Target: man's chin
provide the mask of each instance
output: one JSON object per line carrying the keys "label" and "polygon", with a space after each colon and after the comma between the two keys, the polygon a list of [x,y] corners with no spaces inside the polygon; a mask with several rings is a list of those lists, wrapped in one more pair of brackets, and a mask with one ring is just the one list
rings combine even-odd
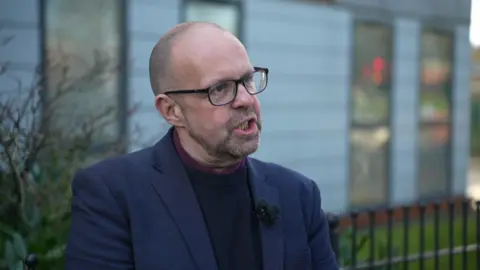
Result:
{"label": "man's chin", "polygon": [[255,140],[249,140],[251,141],[241,143],[237,145],[232,149],[231,154],[240,158],[246,157],[256,152],[259,146],[259,140],[257,139]]}

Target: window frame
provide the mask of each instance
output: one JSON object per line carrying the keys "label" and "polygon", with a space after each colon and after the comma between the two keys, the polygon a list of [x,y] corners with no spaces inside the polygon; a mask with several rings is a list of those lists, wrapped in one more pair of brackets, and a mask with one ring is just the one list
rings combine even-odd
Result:
{"label": "window frame", "polygon": [[[348,100],[348,130],[347,140],[349,153],[347,158],[348,172],[347,200],[347,208],[353,210],[371,209],[380,208],[387,204],[390,204],[391,196],[391,167],[392,145],[394,134],[392,124],[392,116],[394,102],[393,95],[395,76],[394,70],[395,52],[395,37],[396,31],[392,19],[387,16],[379,16],[375,14],[359,14],[353,20],[351,28],[352,43],[351,41],[350,64],[351,62]],[[355,80],[355,65],[357,58],[355,54],[356,48],[355,38],[357,26],[362,24],[365,25],[376,25],[388,28],[391,35],[390,58],[389,68],[390,74],[389,91],[387,104],[388,106],[388,116],[385,123],[356,123],[354,120],[354,95],[352,90]],[[387,127],[389,131],[389,137],[386,152],[385,150],[387,161],[385,191],[385,201],[371,204],[359,205],[352,202],[352,194],[353,172],[352,167],[353,149],[351,136],[353,130],[371,130],[382,127]]]}
{"label": "window frame", "polygon": [[[118,0],[120,22],[117,26],[119,37],[119,49],[118,53],[119,59],[118,63],[119,65],[117,80],[117,103],[118,105],[116,119],[118,126],[117,134],[118,138],[113,142],[108,142],[99,144],[92,147],[91,151],[93,155],[99,154],[111,148],[112,145],[121,145],[120,153],[127,153],[130,136],[128,128],[129,122],[129,94],[128,87],[129,83],[128,74],[129,76],[128,68],[129,41],[128,24],[128,0]],[[48,0],[39,0],[39,15],[40,21],[39,25],[40,31],[39,37],[40,49],[40,63],[39,72],[42,77],[42,88],[46,90],[42,92],[41,98],[44,102],[48,95],[48,76],[46,66],[42,63],[46,63],[47,57],[47,46],[49,33],[47,25],[48,16],[47,8]]]}
{"label": "window frame", "polygon": [[225,5],[232,5],[238,9],[237,28],[236,30],[238,34],[237,38],[243,42],[244,36],[244,20],[245,16],[244,9],[244,1],[240,0],[181,0],[180,3],[179,13],[180,22],[186,22],[187,18],[186,12],[187,10],[187,5],[190,3],[205,3]]}
{"label": "window frame", "polygon": [[[438,24],[434,22],[425,21],[421,27],[418,39],[419,52],[418,61],[419,70],[418,91],[417,95],[418,99],[417,106],[417,139],[416,155],[417,163],[416,182],[417,198],[421,201],[428,201],[450,197],[452,193],[453,169],[453,129],[453,125],[455,106],[453,101],[455,72],[455,32],[453,28],[445,25],[444,23]],[[425,33],[439,34],[448,37],[452,44],[449,56],[451,61],[451,70],[447,84],[448,83],[450,90],[447,96],[447,101],[449,105],[449,115],[447,120],[424,120],[421,115],[422,107],[422,78],[423,72],[422,63],[423,51],[422,40]],[[447,126],[449,131],[449,137],[446,146],[447,157],[446,182],[447,187],[445,192],[434,194],[421,194],[421,144],[420,140],[423,127],[429,129],[443,126]]]}

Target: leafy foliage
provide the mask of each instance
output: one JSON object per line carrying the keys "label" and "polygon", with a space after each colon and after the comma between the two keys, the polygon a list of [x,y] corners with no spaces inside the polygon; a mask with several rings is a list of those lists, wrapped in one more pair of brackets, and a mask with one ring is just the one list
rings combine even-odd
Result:
{"label": "leafy foliage", "polygon": [[[347,267],[352,265],[352,250],[356,255],[356,259],[357,265],[367,263],[371,259],[360,255],[366,253],[363,248],[369,247],[372,241],[366,233],[357,231],[357,236],[356,246],[353,246],[353,239],[354,237],[352,228],[348,228],[341,236],[339,246],[340,258],[339,262],[342,267]],[[388,246],[385,240],[380,239],[375,242],[375,250],[376,254],[373,254],[374,260],[377,263],[384,260],[388,259]],[[394,270],[400,269],[401,265],[395,264],[388,266],[377,266],[368,269],[377,270],[391,269]],[[401,255],[399,247],[392,246],[391,250],[391,254],[392,258],[396,257]]]}
{"label": "leafy foliage", "polygon": [[[112,131],[118,115],[117,105],[108,105],[85,111],[81,105],[76,107],[73,101],[85,100],[85,94],[90,96],[101,91],[117,71],[117,66],[110,64],[114,61],[105,57],[100,53],[96,53],[94,63],[81,71],[71,69],[71,62],[64,60],[72,56],[62,55],[55,60],[44,63],[43,69],[49,76],[48,80],[40,71],[34,71],[33,82],[28,85],[11,70],[8,62],[0,62],[0,77],[2,87],[0,94],[0,269],[24,269],[23,262],[28,253],[37,253],[40,263],[37,269],[63,269],[63,255],[71,219],[70,206],[71,195],[70,183],[75,172],[81,167],[98,159],[123,151],[125,141]],[[2,44],[8,42],[11,38],[3,38]]]}
{"label": "leafy foliage", "polygon": [[350,266],[352,263],[352,251],[357,254],[365,247],[369,240],[368,236],[364,234],[357,235],[356,246],[353,246],[353,242],[354,236],[352,228],[348,228],[345,232],[343,232],[340,239],[339,248],[340,256],[339,261],[341,266]]}

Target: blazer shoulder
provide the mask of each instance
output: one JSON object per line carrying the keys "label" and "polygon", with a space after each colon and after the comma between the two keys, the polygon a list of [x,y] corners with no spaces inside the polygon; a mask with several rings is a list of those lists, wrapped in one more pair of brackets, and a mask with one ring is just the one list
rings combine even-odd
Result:
{"label": "blazer shoulder", "polygon": [[267,178],[270,179],[269,182],[273,182],[277,184],[290,186],[294,185],[296,186],[300,186],[304,188],[311,189],[311,186],[316,184],[314,180],[294,170],[278,164],[270,162],[261,161],[257,159],[251,158],[252,163],[261,170],[266,172]]}
{"label": "blazer shoulder", "polygon": [[121,179],[127,175],[129,175],[133,172],[141,170],[147,166],[151,163],[153,151],[153,147],[149,147],[133,152],[125,154],[115,156],[104,159],[96,162],[82,169],[84,170],[101,177],[104,181],[109,182],[109,179]]}
{"label": "blazer shoulder", "polygon": [[153,147],[149,147],[133,152],[114,156],[95,162],[84,169],[89,170],[96,170],[94,171],[101,170],[110,169],[111,167],[122,166],[129,166],[136,165],[139,163],[144,163],[148,160],[151,160],[153,151]]}

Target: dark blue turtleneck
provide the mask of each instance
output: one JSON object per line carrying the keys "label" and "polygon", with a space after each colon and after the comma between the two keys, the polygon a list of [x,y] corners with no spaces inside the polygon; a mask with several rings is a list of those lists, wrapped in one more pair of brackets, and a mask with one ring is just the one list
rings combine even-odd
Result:
{"label": "dark blue turtleneck", "polygon": [[258,222],[255,216],[248,176],[248,170],[245,160],[221,172],[216,172],[201,165],[188,155],[181,145],[177,134],[174,132],[174,143],[178,153],[184,164],[204,217],[207,227],[219,270],[263,270],[262,263],[261,241],[259,233]]}

